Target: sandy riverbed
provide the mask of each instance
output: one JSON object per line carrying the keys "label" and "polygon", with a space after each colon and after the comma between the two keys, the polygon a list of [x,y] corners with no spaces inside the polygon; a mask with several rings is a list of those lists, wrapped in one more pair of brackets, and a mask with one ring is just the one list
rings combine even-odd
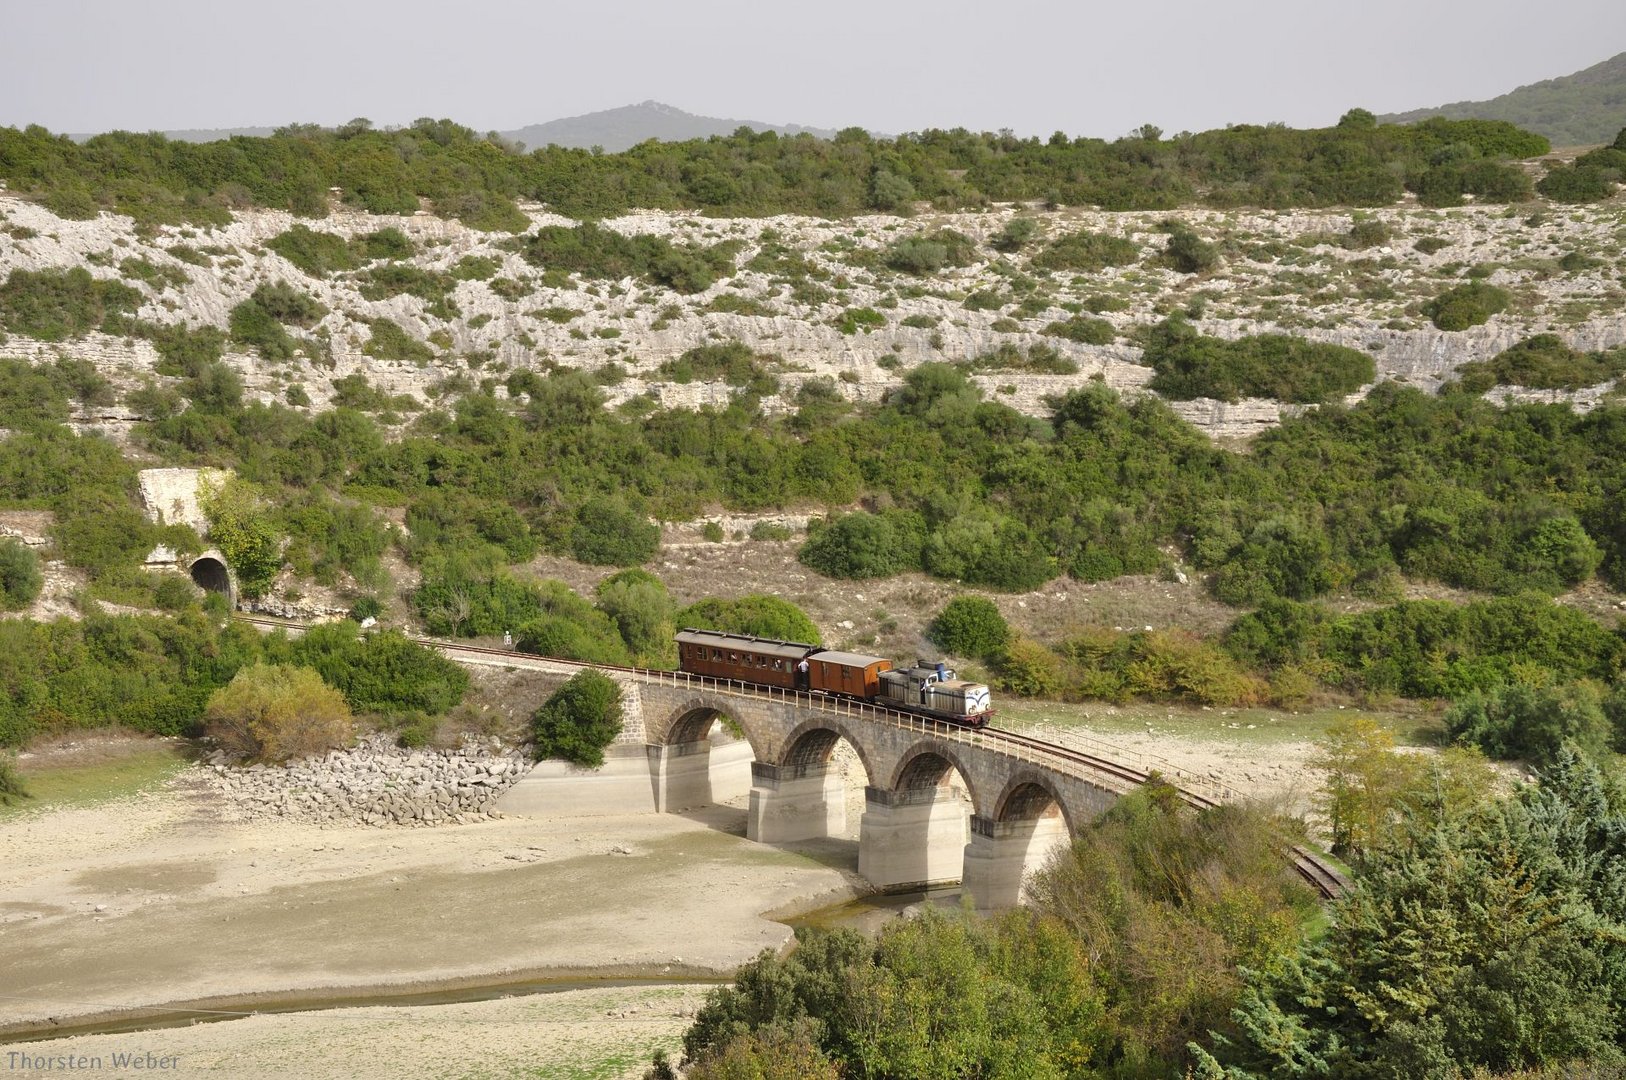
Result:
{"label": "sandy riverbed", "polygon": [[[855,874],[863,771],[839,753],[849,775],[849,837],[773,849],[744,840],[744,808],[727,805],[689,814],[542,820],[513,818],[429,829],[340,827],[231,820],[190,770],[158,790],[93,806],[32,811],[0,822],[0,1029],[131,1015],[161,1005],[249,1010],[355,992],[360,996],[578,974],[662,979],[727,973],[762,949],[782,947],[791,932],[767,915],[838,900],[863,886]],[[27,1077],[28,1069],[8,1068],[7,1053],[102,1056],[147,1050],[179,1059],[170,1075],[275,1076],[640,1076],[655,1046],[675,1047],[704,987],[609,984],[494,1002],[330,1009],[124,1034],[84,1035],[0,1046],[0,1073]],[[1267,767],[1255,748],[1117,735],[1138,753],[1171,756],[1184,768],[1216,773],[1235,786],[1292,803],[1303,795],[1309,745],[1272,746]]]}

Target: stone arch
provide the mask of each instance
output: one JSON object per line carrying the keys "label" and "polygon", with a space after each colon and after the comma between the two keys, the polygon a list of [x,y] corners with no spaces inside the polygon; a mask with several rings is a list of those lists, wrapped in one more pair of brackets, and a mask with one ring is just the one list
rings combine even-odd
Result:
{"label": "stone arch", "polygon": [[648,729],[649,741],[656,745],[673,745],[698,742],[706,738],[714,722],[725,718],[737,724],[758,760],[762,760],[762,740],[749,721],[726,701],[716,701],[705,698],[694,698],[669,712],[666,724]]}
{"label": "stone arch", "polygon": [[207,591],[224,594],[229,604],[235,607],[235,593],[229,568],[222,556],[211,553],[200,556],[192,562],[189,568],[189,575],[195,584]]}
{"label": "stone arch", "polygon": [[964,761],[955,745],[941,740],[929,739],[913,746],[902,755],[890,779],[889,790],[896,792],[925,790],[942,784],[951,769],[957,770],[968,788],[974,812],[980,813],[984,802],[979,796],[976,777]]}
{"label": "stone arch", "polygon": [[845,739],[859,758],[869,784],[874,784],[879,778],[868,749],[863,742],[854,735],[848,726],[831,717],[816,717],[801,722],[786,735],[780,763],[782,767],[790,769],[827,763],[838,740]]}
{"label": "stone arch", "polygon": [[998,822],[1037,820],[1052,806],[1056,807],[1066,825],[1069,836],[1077,835],[1070,808],[1057,791],[1049,777],[1035,770],[1022,770],[1008,781],[995,802],[992,820]]}

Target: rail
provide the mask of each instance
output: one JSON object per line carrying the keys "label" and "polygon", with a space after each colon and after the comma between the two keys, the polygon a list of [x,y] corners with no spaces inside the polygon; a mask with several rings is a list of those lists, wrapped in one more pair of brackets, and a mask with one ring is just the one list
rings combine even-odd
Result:
{"label": "rail", "polygon": [[[1094,783],[1121,795],[1157,777],[1172,785],[1187,804],[1200,810],[1243,798],[1238,792],[1209,776],[1200,776],[1159,757],[1137,752],[1088,736],[1071,736],[1088,750],[1050,743],[1034,737],[993,727],[972,728],[859,700],[677,671],[599,664],[408,635],[414,643],[446,653],[498,658],[506,665],[522,666],[528,662],[617,672],[654,685],[786,704],[827,715],[888,723],[900,729],[966,745]],[[1327,900],[1342,894],[1349,884],[1342,874],[1318,855],[1300,845],[1285,852],[1299,874]],[[239,615],[239,621],[261,626],[303,631],[306,623]]]}

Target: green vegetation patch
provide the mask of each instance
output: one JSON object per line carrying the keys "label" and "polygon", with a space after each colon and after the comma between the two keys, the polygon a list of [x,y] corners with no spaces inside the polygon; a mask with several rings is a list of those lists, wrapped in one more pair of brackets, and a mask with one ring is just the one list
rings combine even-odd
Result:
{"label": "green vegetation patch", "polygon": [[1485,323],[1493,316],[1506,310],[1512,299],[1504,289],[1476,280],[1447,290],[1424,304],[1422,310],[1436,328],[1446,331],[1462,331]]}
{"label": "green vegetation patch", "polygon": [[0,329],[45,341],[61,341],[101,329],[105,323],[119,315],[136,311],[145,299],[141,292],[119,282],[94,279],[84,268],[75,267],[67,270],[13,270],[0,289]]}
{"label": "green vegetation patch", "polygon": [[726,241],[711,245],[675,245],[663,237],[648,235],[626,236],[590,222],[574,227],[544,226],[518,243],[518,250],[527,261],[546,270],[578,274],[587,279],[612,280],[633,277],[670,288],[679,293],[696,293],[735,273],[734,258],[740,247],[738,241]]}
{"label": "green vegetation patch", "polygon": [[1173,401],[1209,398],[1235,402],[1245,397],[1268,398],[1290,403],[1321,403],[1338,399],[1375,380],[1377,367],[1371,357],[1355,349],[1284,335],[1255,335],[1233,340],[1206,337],[1182,318],[1175,315],[1152,330],[1143,361],[1157,372],[1148,386]]}
{"label": "green vegetation patch", "polygon": [[1555,334],[1539,334],[1523,340],[1486,361],[1477,361],[1462,365],[1458,370],[1463,388],[1471,392],[1480,392],[1495,386],[1517,386],[1535,389],[1576,390],[1604,383],[1626,372],[1626,347],[1584,354],[1572,348]]}
{"label": "green vegetation patch", "polygon": [[1092,272],[1133,263],[1139,256],[1139,247],[1131,239],[1083,230],[1055,239],[1031,259],[1031,265],[1040,269],[1082,272]]}

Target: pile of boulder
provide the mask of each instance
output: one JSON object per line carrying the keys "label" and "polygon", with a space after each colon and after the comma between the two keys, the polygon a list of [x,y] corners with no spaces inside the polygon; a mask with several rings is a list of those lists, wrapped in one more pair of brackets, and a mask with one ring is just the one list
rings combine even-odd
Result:
{"label": "pile of boulder", "polygon": [[499,795],[523,776],[531,764],[521,751],[488,742],[468,741],[455,750],[401,748],[383,734],[362,739],[356,747],[281,765],[254,764],[244,767],[217,760],[202,769],[207,786],[220,793],[244,820],[280,819],[303,822],[381,826],[426,826],[458,823],[495,815],[493,807]]}

